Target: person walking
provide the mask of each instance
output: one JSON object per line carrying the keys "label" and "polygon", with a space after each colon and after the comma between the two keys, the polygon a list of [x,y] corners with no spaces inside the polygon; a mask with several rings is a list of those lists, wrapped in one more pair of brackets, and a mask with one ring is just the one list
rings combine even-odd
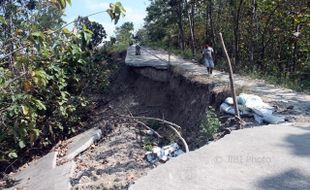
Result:
{"label": "person walking", "polygon": [[135,50],[136,54],[135,52],[136,55],[141,55],[141,46],[137,43],[135,46]]}
{"label": "person walking", "polygon": [[212,54],[214,51],[212,47],[208,44],[206,44],[203,50],[203,60],[204,58],[203,62],[204,64],[207,68],[208,74],[210,74],[211,76],[214,67],[214,63],[213,59]]}

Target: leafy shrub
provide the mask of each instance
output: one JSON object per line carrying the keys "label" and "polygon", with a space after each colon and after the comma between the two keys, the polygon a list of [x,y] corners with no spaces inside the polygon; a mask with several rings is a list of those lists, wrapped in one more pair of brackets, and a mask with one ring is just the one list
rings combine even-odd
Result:
{"label": "leafy shrub", "polygon": [[77,111],[86,105],[85,97],[79,95],[82,89],[80,82],[86,74],[86,70],[87,61],[86,57],[87,51],[83,51],[83,40],[88,40],[87,36],[91,36],[88,32],[82,31],[76,34],[64,33],[60,34],[60,39],[52,46],[44,45],[53,42],[48,40],[50,36],[42,32],[36,32],[31,34],[29,41],[43,46],[35,46],[29,47],[36,52],[31,54],[31,58],[25,60],[21,57],[25,56],[24,52],[16,53],[16,65],[23,65],[23,70],[15,76],[12,70],[2,67],[1,71],[6,74],[3,78],[5,82],[1,84],[1,94],[0,101],[2,121],[0,131],[1,136],[0,141],[2,145],[0,149],[1,159],[9,159],[17,156],[18,150],[33,146],[47,145],[62,136],[72,133],[79,120]]}
{"label": "leafy shrub", "polygon": [[214,107],[213,109],[210,105],[208,111],[206,115],[202,120],[200,127],[201,131],[202,134],[209,139],[213,139],[213,135],[217,132],[220,127],[220,122],[215,112]]}
{"label": "leafy shrub", "polygon": [[148,137],[146,137],[143,142],[143,148],[147,151],[152,151],[153,145],[152,139]]}
{"label": "leafy shrub", "polygon": [[[18,2],[5,1],[1,2],[0,13],[0,108],[0,160],[6,160],[10,162],[17,157],[31,149],[41,149],[55,143],[60,139],[70,136],[80,127],[81,115],[88,103],[84,90],[95,84],[105,87],[108,83],[106,79],[109,72],[108,67],[104,67],[93,60],[94,48],[87,45],[92,41],[93,32],[84,26],[78,31],[71,32],[61,27],[62,23],[61,17],[63,9],[70,0],[40,1],[35,1],[35,6],[27,7],[28,0],[23,0]],[[11,16],[12,20],[7,24],[6,19]],[[98,80],[102,73],[105,75]],[[9,39],[8,36],[15,36]],[[36,17],[32,16],[37,13]]]}
{"label": "leafy shrub", "polygon": [[93,34],[89,44],[87,45],[91,48],[95,47],[101,44],[104,38],[106,38],[107,35],[105,29],[104,31],[104,27],[100,24],[96,22],[92,21],[89,20],[88,17],[80,17],[80,16],[76,19],[75,23],[75,27],[76,27],[80,30],[81,30],[86,27],[88,29],[91,31],[92,31]]}

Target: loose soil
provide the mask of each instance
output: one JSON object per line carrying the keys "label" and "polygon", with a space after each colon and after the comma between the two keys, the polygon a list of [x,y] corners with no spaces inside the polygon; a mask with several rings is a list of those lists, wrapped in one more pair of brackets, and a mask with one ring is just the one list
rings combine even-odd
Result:
{"label": "loose soil", "polygon": [[[117,76],[114,80],[109,94],[100,95],[96,101],[96,105],[93,110],[91,126],[101,128],[103,132],[103,138],[98,142],[75,159],[77,166],[71,181],[74,190],[95,189],[125,189],[137,179],[144,175],[150,170],[156,166],[149,163],[144,158],[147,149],[153,145],[157,145],[161,146],[176,142],[182,147],[182,144],[174,133],[168,128],[158,123],[144,121],[147,125],[151,127],[164,137],[163,139],[158,139],[142,126],[119,115],[134,116],[147,116],[161,118],[179,124],[182,128],[181,133],[189,145],[191,151],[206,144],[210,140],[215,140],[222,137],[227,134],[229,130],[220,129],[213,139],[202,136],[201,131],[199,128],[202,117],[205,115],[209,105],[217,107],[220,103],[227,95],[226,89],[211,92],[211,87],[201,86],[197,83],[193,84],[179,76],[175,76],[170,82],[154,81],[140,75],[138,71],[123,66]],[[223,117],[221,121],[227,121],[227,117]],[[232,126],[232,123],[226,123],[227,126]]]}

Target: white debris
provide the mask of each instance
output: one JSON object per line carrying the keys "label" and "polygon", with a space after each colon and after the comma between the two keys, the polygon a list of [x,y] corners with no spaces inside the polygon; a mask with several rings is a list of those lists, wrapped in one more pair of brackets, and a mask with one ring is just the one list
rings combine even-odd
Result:
{"label": "white debris", "polygon": [[173,143],[173,144],[166,146],[162,147],[154,146],[152,150],[153,151],[150,151],[146,152],[146,158],[149,162],[154,163],[158,161],[160,161],[165,162],[171,158],[176,157],[184,153],[180,148],[178,144],[177,143]]}
{"label": "white debris", "polygon": [[[264,122],[272,124],[277,124],[285,121],[285,117],[273,115],[275,108],[266,103],[258,96],[250,94],[241,93],[237,98],[238,108],[241,116],[244,115],[253,115],[256,121],[260,124]],[[233,107],[233,98],[229,97],[225,99],[225,101],[220,106],[220,111],[231,114],[235,114],[235,110]]]}

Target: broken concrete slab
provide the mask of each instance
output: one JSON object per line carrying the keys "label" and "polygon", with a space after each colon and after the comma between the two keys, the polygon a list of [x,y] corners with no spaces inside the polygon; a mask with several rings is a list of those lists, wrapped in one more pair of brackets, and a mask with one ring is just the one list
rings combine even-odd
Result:
{"label": "broken concrete slab", "polygon": [[243,190],[252,189],[259,190],[272,189],[306,190],[310,189],[310,124],[308,123],[284,123],[286,124],[264,126],[235,131],[224,138],[209,144],[195,151],[182,155],[167,163],[156,168],[148,173],[148,175],[137,180],[135,184],[128,189],[132,190],[150,190],[165,189],[169,190],[188,189],[194,190],[215,189],[234,189]]}
{"label": "broken concrete slab", "polygon": [[20,188],[24,190],[60,190],[58,189],[66,190],[70,190],[71,186],[70,181],[70,177],[75,167],[75,163],[73,161],[65,163],[65,164],[60,166],[56,166],[57,152],[52,152],[38,160],[32,162],[27,168],[23,169],[17,173],[12,177],[16,182],[14,186],[7,190],[12,190]]}
{"label": "broken concrete slab", "polygon": [[77,155],[88,148],[93,143],[101,138],[102,132],[99,128],[93,128],[72,138],[68,140],[69,141],[67,155],[59,162],[63,165],[57,166],[56,164],[57,156],[57,152],[54,151],[39,159],[30,163],[27,167],[18,172],[11,177],[17,182],[13,187],[7,190],[13,190],[17,188],[20,188],[32,190],[71,190],[71,185],[70,178],[73,172],[75,167],[75,163],[72,159]]}
{"label": "broken concrete slab", "polygon": [[17,184],[13,189],[20,187],[26,188],[31,186],[37,182],[45,179],[45,174],[47,171],[51,171],[55,168],[56,164],[57,152],[52,152],[38,160],[31,162],[28,167],[27,167],[23,169],[17,173],[12,177],[16,182],[17,180]]}
{"label": "broken concrete slab", "polygon": [[127,55],[125,61],[126,65],[134,67],[152,67],[158,69],[168,69],[169,67],[169,63],[166,61],[167,57],[166,55],[162,55],[162,56],[158,54],[151,55],[152,53],[153,52],[149,52],[146,48],[143,47],[141,50],[141,55],[135,55],[135,48],[134,46],[130,46],[127,50]]}
{"label": "broken concrete slab", "polygon": [[70,143],[68,146],[68,150],[66,156],[61,159],[66,161],[71,160],[79,154],[84,151],[96,141],[100,139],[102,135],[102,133],[101,129],[95,128],[93,128],[72,138],[68,140]]}
{"label": "broken concrete slab", "polygon": [[71,183],[70,179],[73,173],[76,166],[74,161],[70,161],[60,166],[57,166],[53,171],[50,176],[53,176],[51,180],[44,184],[48,187],[54,187],[49,189],[60,190],[70,190],[71,188]]}

